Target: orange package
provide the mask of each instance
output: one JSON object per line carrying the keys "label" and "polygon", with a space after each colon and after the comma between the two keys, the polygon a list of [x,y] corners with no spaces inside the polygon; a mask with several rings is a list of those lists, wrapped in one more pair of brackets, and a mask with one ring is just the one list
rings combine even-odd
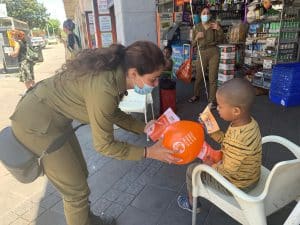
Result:
{"label": "orange package", "polygon": [[152,141],[156,141],[160,139],[163,135],[166,128],[171,124],[176,122],[180,120],[180,118],[173,112],[171,108],[168,108],[155,122],[153,125],[146,130],[147,135],[151,138]]}
{"label": "orange package", "polygon": [[217,122],[214,117],[210,110],[210,105],[208,105],[200,115],[200,118],[203,123],[204,123],[208,134],[214,133],[215,132],[219,130],[221,130],[220,129]]}
{"label": "orange package", "polygon": [[222,160],[223,154],[220,150],[216,150],[211,147],[210,145],[205,142],[204,142],[203,146],[198,156],[198,158],[202,159],[202,160],[205,164],[210,165],[217,163]]}

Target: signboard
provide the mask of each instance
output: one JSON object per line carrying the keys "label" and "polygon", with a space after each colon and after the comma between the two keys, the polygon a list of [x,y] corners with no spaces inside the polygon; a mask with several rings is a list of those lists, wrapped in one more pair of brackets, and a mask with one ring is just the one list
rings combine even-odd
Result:
{"label": "signboard", "polygon": [[93,24],[94,22],[94,14],[92,13],[88,13],[88,22],[89,24]]}
{"label": "signboard", "polygon": [[6,4],[0,4],[0,17],[7,17],[7,11]]}
{"label": "signboard", "polygon": [[108,8],[112,7],[114,4],[114,0],[107,0],[107,2]]}
{"label": "signboard", "polygon": [[102,47],[109,47],[113,42],[113,37],[111,32],[107,32],[105,33],[101,33]]}
{"label": "signboard", "polygon": [[108,14],[107,16],[99,16],[99,21],[100,31],[103,32],[112,31],[112,27],[111,18]]}
{"label": "signboard", "polygon": [[109,11],[108,4],[107,0],[99,0],[97,1],[98,5],[98,13],[101,14],[109,14]]}

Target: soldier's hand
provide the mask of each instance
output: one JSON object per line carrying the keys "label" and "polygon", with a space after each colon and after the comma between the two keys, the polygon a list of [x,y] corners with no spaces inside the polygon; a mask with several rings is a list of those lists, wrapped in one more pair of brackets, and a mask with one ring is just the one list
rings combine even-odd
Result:
{"label": "soldier's hand", "polygon": [[204,33],[202,32],[198,32],[196,35],[196,40],[203,38],[204,38]]}
{"label": "soldier's hand", "polygon": [[173,151],[166,148],[162,146],[162,140],[160,140],[150,147],[147,148],[147,158],[150,158],[158,160],[169,164],[173,164],[181,161],[182,159],[174,157],[173,153],[174,153]]}

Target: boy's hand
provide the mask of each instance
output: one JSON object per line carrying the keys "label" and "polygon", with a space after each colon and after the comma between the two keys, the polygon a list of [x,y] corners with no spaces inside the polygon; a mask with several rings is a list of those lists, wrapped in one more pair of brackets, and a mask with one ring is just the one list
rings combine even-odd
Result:
{"label": "boy's hand", "polygon": [[201,118],[201,114],[203,113],[199,113],[198,121],[203,127],[206,134],[208,134],[207,129],[205,124]]}

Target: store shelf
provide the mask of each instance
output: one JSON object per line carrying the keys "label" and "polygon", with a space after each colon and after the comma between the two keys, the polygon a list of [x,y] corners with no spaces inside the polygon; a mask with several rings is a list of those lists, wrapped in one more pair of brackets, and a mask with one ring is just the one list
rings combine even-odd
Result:
{"label": "store shelf", "polygon": [[289,43],[298,42],[298,39],[282,39],[278,41],[281,43]]}
{"label": "store shelf", "polygon": [[251,84],[254,86],[268,90],[271,88],[265,86],[254,83]]}

